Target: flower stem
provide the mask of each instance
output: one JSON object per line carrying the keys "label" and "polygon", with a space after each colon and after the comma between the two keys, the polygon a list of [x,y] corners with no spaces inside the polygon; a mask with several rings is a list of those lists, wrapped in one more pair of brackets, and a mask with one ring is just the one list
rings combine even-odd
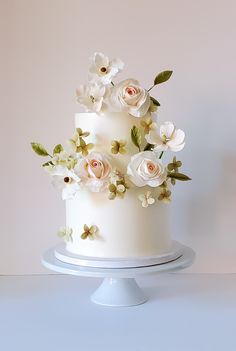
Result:
{"label": "flower stem", "polygon": [[155,85],[154,83],[154,85],[150,87],[147,91],[148,93]]}
{"label": "flower stem", "polygon": [[159,159],[161,159],[163,155],[164,151],[162,151],[159,157]]}
{"label": "flower stem", "polygon": [[115,85],[111,80],[111,85],[114,86]]}

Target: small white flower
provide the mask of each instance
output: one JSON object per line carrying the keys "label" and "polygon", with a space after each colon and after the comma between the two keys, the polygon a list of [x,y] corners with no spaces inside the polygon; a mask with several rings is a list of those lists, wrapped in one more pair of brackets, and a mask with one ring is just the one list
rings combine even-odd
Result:
{"label": "small white flower", "polygon": [[173,123],[171,122],[165,122],[164,124],[160,126],[160,130],[158,134],[157,130],[150,130],[149,134],[145,136],[147,142],[154,145],[154,151],[165,151],[169,149],[170,150],[175,152],[179,151],[183,149],[185,145],[184,138],[185,140],[185,133],[180,129],[176,129]]}
{"label": "small white flower", "polygon": [[152,195],[150,191],[146,191],[148,192],[145,194],[140,194],[138,197],[141,202],[142,202],[142,206],[145,208],[146,208],[150,205],[154,204],[155,203],[155,199],[152,197],[150,196]]}
{"label": "small white flower", "polygon": [[77,99],[80,104],[86,108],[86,111],[100,112],[103,106],[105,94],[106,94],[106,88],[107,87],[95,84],[93,85],[80,85],[76,91]]}
{"label": "small white flower", "polygon": [[59,165],[54,167],[53,168],[50,173],[52,177],[52,183],[55,188],[62,190],[62,198],[63,200],[70,199],[74,198],[75,195],[80,188],[79,183],[81,179],[76,175],[74,171],[70,170],[66,167]]}
{"label": "small white flower", "polygon": [[127,168],[127,173],[134,184],[139,187],[142,187],[147,185],[151,187],[157,187],[165,181],[167,176],[167,172],[161,160],[157,158],[156,154],[151,151],[145,151],[139,153],[132,156]]}
{"label": "small white flower", "polygon": [[61,239],[62,237],[65,242],[73,241],[72,235],[73,231],[72,228],[66,227],[61,227],[58,232],[57,234]]}
{"label": "small white flower", "polygon": [[146,115],[149,109],[150,105],[150,98],[149,94],[146,90],[142,88],[137,80],[131,79],[127,79],[114,86],[111,91],[109,98],[109,103],[111,107],[117,112],[122,111],[126,112],[135,117],[142,117]]}
{"label": "small white flower", "polygon": [[64,150],[59,153],[56,153],[50,161],[55,165],[53,166],[59,165],[67,167],[69,169],[74,168],[74,167],[77,162],[78,158],[80,158],[80,155],[77,153],[68,153],[68,152]]}
{"label": "small white flower", "polygon": [[108,57],[101,53],[96,52],[90,59],[91,60],[91,64],[89,70],[89,80],[94,83],[100,83],[105,85],[110,84],[113,78],[114,77],[123,69],[124,65],[124,63],[119,59],[114,59],[110,61]]}

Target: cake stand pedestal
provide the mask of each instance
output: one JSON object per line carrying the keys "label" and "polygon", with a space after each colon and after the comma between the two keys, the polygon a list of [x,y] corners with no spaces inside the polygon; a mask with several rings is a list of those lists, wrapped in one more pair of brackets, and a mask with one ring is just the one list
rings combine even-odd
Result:
{"label": "cake stand pedestal", "polygon": [[155,274],[163,272],[171,272],[186,268],[193,263],[195,256],[194,251],[189,247],[183,246],[183,252],[181,257],[167,263],[138,267],[139,262],[137,258],[137,266],[132,268],[100,268],[75,265],[62,262],[55,257],[55,248],[50,249],[42,256],[42,262],[45,267],[49,269],[60,273],[80,276],[95,277],[99,277],[104,278],[103,282],[93,294],[92,293],[91,299],[94,303],[106,306],[132,306],[141,304],[147,301],[148,299],[140,288],[136,282],[135,277],[142,275]]}

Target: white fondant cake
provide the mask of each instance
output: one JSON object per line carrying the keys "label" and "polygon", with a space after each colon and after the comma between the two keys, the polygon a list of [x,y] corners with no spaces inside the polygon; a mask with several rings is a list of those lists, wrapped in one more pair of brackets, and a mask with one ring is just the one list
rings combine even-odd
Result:
{"label": "white fondant cake", "polygon": [[[66,200],[66,226],[73,229],[72,241],[67,242],[66,247],[68,251],[81,255],[100,257],[132,257],[158,255],[167,252],[170,247],[170,237],[168,227],[168,206],[160,202],[146,208],[142,207],[138,199],[138,195],[148,189],[134,187],[128,190],[127,193],[123,199],[110,200],[101,192],[91,192],[85,189],[79,191],[73,199]],[[78,113],[75,117],[76,128],[81,128],[82,130],[89,131],[94,138],[95,151],[103,153],[107,155],[111,154],[111,140],[130,139],[130,130],[136,121],[135,118],[125,113],[106,113],[102,116],[95,113]],[[112,155],[112,160],[121,171],[126,172],[127,166],[131,156],[136,152],[135,147],[131,141],[127,143],[127,153],[124,155]],[[85,222],[88,226],[95,225],[99,228],[99,232],[94,240],[83,240],[81,236]]]}
{"label": "white fondant cake", "polygon": [[33,149],[38,155],[49,158],[42,165],[51,176],[53,185],[62,191],[62,197],[66,202],[66,226],[59,229],[58,234],[66,243],[65,251],[72,260],[76,255],[80,262],[92,257],[104,261],[120,258],[129,265],[133,258],[142,257],[143,261],[148,262],[146,258],[154,257],[155,262],[172,259],[174,251],[168,228],[168,208],[166,204],[170,202],[172,189],[176,182],[190,180],[188,176],[178,171],[182,164],[175,156],[168,160],[167,150],[176,153],[185,147],[185,133],[171,122],[157,123],[156,113],[161,103],[149,93],[154,87],[167,81],[173,75],[171,70],[162,71],[156,76],[148,89],[143,88],[136,79],[126,79],[117,83],[113,81],[125,65],[120,59],[110,59],[102,53],[96,52],[90,59],[90,64],[87,84],[80,85],[76,91],[78,101],[88,112],[75,114],[75,133],[68,141],[69,147],[65,148],[59,143],[49,153],[41,143],[31,143]]}

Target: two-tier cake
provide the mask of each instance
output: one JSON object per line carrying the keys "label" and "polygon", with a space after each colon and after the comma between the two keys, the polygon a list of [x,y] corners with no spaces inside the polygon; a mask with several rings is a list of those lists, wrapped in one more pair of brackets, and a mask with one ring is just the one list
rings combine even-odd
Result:
{"label": "two-tier cake", "polygon": [[50,174],[54,186],[62,190],[62,197],[66,203],[66,226],[61,228],[58,234],[65,240],[67,256],[108,259],[128,259],[143,257],[165,257],[174,251],[168,227],[168,203],[171,197],[171,187],[175,185],[176,180],[190,180],[188,176],[178,171],[182,164],[175,156],[167,163],[168,151],[175,152],[182,150],[185,144],[185,136],[183,131],[176,128],[172,122],[158,123],[156,112],[161,104],[150,93],[151,89],[169,79],[173,71],[163,71],[157,75],[152,86],[148,89],[142,88],[137,80],[131,79],[124,80],[116,84],[114,80],[116,76],[123,68],[123,64],[119,59],[112,60],[100,53],[95,53],[91,59],[88,84],[80,86],[77,90],[77,101],[86,108],[86,112],[75,114],[75,134],[69,139],[67,149],[58,143],[51,154],[40,143],[31,143],[35,153],[50,158],[42,167]]}

